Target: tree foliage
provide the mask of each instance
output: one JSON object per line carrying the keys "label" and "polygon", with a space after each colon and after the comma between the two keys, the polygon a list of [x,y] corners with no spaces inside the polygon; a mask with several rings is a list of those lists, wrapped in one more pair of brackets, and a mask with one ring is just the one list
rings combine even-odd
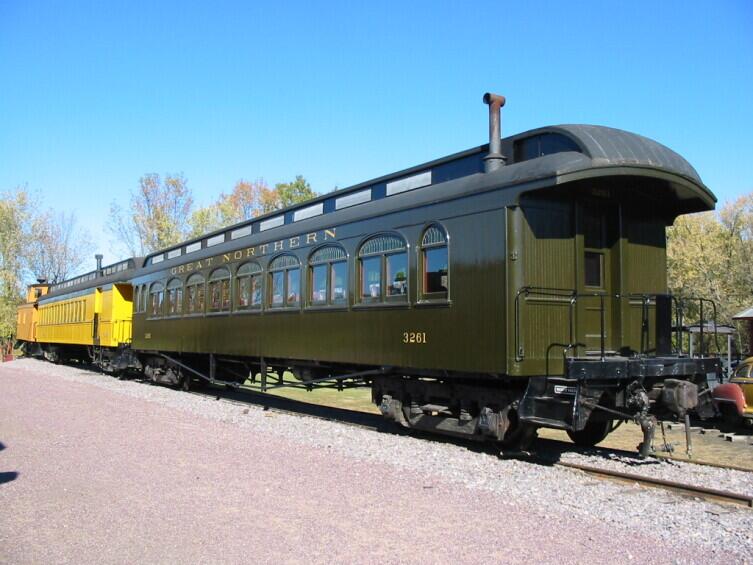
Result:
{"label": "tree foliage", "polygon": [[710,212],[679,217],[667,233],[668,279],[671,291],[676,295],[711,298],[718,306],[718,323],[731,323],[732,315],[753,303],[753,192],[723,206],[718,213]]}
{"label": "tree foliage", "polygon": [[24,187],[0,195],[0,338],[13,334],[15,330],[16,308],[21,299],[23,275],[23,253],[29,234],[29,228],[31,215],[28,193]]}
{"label": "tree foliage", "polygon": [[116,203],[111,203],[109,229],[114,236],[129,249],[133,255],[143,255],[179,243],[189,234],[189,220],[193,203],[193,197],[185,179],[181,174],[167,175],[162,179],[156,172],[142,176],[139,180],[139,188],[131,194],[128,210],[124,210]]}
{"label": "tree foliage", "polygon": [[207,233],[260,215],[263,210],[263,203],[271,191],[263,180],[259,179],[255,181],[238,180],[230,194],[221,193],[215,203],[194,211],[190,219],[190,234],[193,238]]}
{"label": "tree foliage", "polygon": [[37,212],[34,203],[37,198],[24,187],[0,194],[0,338],[15,333],[16,309],[22,299],[24,286],[37,278],[45,278],[51,282],[62,280],[80,266],[90,250],[88,236],[75,228],[75,215],[56,214],[51,211]]}
{"label": "tree foliage", "polygon": [[269,212],[289,206],[293,204],[307,201],[317,196],[317,195],[303,176],[297,175],[294,181],[287,183],[277,183],[270,199],[264,203],[264,212]]}
{"label": "tree foliage", "polygon": [[256,217],[262,214],[272,212],[293,204],[303,202],[317,196],[305,178],[299,175],[290,183],[279,183],[272,189],[261,179],[254,181],[241,180],[237,182],[230,194],[221,194],[216,202],[193,212],[189,222],[191,237],[197,237],[206,233]]}
{"label": "tree foliage", "polygon": [[93,245],[87,233],[83,232],[76,227],[77,220],[73,213],[68,214],[64,212],[56,213],[49,211],[40,214],[33,219],[31,228],[34,240],[29,244],[27,252],[28,267],[33,277],[46,279],[50,284],[62,281],[70,277],[93,254]]}

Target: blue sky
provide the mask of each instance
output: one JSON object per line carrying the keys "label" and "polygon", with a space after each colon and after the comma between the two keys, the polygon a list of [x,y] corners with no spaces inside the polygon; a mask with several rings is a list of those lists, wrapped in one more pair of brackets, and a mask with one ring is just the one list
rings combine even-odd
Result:
{"label": "blue sky", "polygon": [[25,184],[43,196],[41,206],[76,212],[79,223],[90,231],[107,260],[117,260],[104,227],[112,200],[125,204],[143,173],[184,173],[199,205],[208,204],[239,179],[264,178],[270,185],[303,175],[322,193],[486,142],[487,112],[480,99],[485,90],[501,93],[509,100],[503,111],[503,135],[557,123],[591,123],[623,128],[656,139],[687,157],[722,202],[753,190],[753,2],[747,0],[708,2],[574,2],[266,2],[45,2],[0,0],[0,192]]}

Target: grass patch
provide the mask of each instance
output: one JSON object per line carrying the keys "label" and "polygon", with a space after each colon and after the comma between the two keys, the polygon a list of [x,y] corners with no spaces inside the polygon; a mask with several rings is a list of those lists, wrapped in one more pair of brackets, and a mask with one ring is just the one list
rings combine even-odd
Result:
{"label": "grass patch", "polygon": [[[304,389],[292,388],[268,389],[267,394],[317,405],[354,410],[370,413],[379,414],[378,408],[371,401],[371,390],[369,386],[355,388],[350,388],[342,390],[315,388],[310,392]],[[249,389],[259,392],[261,391],[260,381],[258,375],[255,383],[248,381],[244,384]],[[285,372],[285,382],[295,382],[293,374]],[[270,379],[269,384],[273,383],[275,379]]]}

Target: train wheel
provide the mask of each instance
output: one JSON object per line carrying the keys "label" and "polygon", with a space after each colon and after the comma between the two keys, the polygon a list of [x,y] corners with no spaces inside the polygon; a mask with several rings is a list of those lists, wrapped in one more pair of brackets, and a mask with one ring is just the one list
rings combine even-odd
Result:
{"label": "train wheel", "polygon": [[577,445],[583,447],[592,447],[603,441],[612,430],[612,421],[599,421],[589,420],[583,430],[577,431],[572,431],[568,430],[567,433],[571,440]]}
{"label": "train wheel", "polygon": [[524,424],[519,421],[515,410],[508,410],[507,417],[509,421],[508,428],[501,442],[502,447],[504,451],[525,452],[529,450],[538,437],[538,428],[530,425]]}

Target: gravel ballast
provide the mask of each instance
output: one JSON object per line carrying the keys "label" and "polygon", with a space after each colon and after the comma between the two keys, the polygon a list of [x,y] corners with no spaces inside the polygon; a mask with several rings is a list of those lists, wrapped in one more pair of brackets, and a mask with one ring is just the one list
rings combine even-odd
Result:
{"label": "gravel ballast", "polygon": [[[0,478],[16,471],[19,476],[0,485],[0,563],[230,562],[398,562],[695,563],[747,562],[753,554],[753,510],[705,502],[659,490],[600,480],[575,471],[516,460],[505,460],[454,444],[368,430],[307,417],[275,413],[131,381],[121,381],[83,369],[24,359],[0,365]],[[562,459],[745,493],[753,492],[752,474],[674,462],[639,463],[631,458],[565,454]]]}

